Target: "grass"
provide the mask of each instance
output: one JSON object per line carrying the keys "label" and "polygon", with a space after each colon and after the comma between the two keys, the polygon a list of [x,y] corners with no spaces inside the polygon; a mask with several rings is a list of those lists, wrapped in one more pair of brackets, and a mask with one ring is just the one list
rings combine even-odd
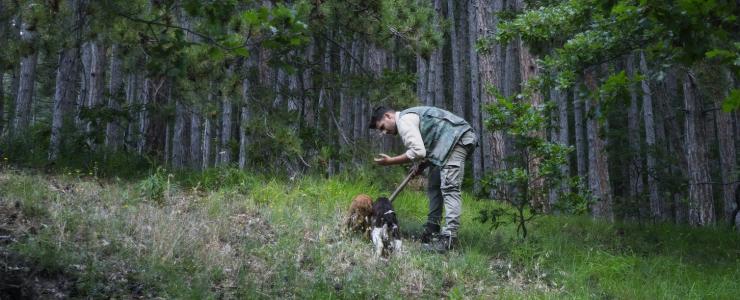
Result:
{"label": "grass", "polygon": [[740,237],[735,233],[721,228],[693,228],[671,225],[610,224],[576,216],[550,216],[537,218],[526,241],[517,240],[514,226],[505,226],[494,231],[474,220],[478,210],[496,204],[464,195],[464,209],[460,235],[461,249],[445,255],[427,254],[410,237],[420,234],[428,203],[422,191],[407,188],[394,203],[405,235],[403,252],[387,260],[373,258],[370,243],[358,236],[342,233],[340,223],[352,197],[362,192],[375,197],[390,192],[401,173],[383,181],[373,179],[368,170],[351,179],[347,174],[327,179],[310,177],[287,182],[225,168],[194,174],[172,174],[161,168],[140,181],[104,180],[78,174],[43,175],[6,168],[0,172],[0,205],[7,210],[19,202],[23,222],[18,221],[15,230],[18,240],[9,247],[48,272],[62,272],[75,278],[74,298],[150,297],[202,299],[225,298],[539,298],[694,299],[699,298],[734,299],[740,292]]}

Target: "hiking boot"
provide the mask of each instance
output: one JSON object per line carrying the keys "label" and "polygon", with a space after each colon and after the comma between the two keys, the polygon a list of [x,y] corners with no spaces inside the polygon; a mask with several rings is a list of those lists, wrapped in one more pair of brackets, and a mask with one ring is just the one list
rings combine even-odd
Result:
{"label": "hiking boot", "polygon": [[442,234],[439,237],[431,242],[432,243],[424,244],[423,247],[424,251],[429,252],[441,253],[445,253],[453,249],[457,243],[457,238],[452,236]]}
{"label": "hiking boot", "polygon": [[439,234],[440,228],[441,227],[437,224],[427,224],[424,226],[424,230],[420,238],[421,243],[422,243],[426,244],[431,242],[437,238]]}

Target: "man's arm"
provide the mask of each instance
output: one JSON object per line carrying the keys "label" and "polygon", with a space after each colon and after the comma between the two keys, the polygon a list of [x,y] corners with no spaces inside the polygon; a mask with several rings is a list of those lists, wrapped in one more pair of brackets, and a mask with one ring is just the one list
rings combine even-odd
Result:
{"label": "man's arm", "polygon": [[380,153],[378,157],[374,158],[374,160],[377,164],[382,166],[395,165],[407,163],[412,161],[406,154],[402,154],[397,156],[391,157],[385,154]]}

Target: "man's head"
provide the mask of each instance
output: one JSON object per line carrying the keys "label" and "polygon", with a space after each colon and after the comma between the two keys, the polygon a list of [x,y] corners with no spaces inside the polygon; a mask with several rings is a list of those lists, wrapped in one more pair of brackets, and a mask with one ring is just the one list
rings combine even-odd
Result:
{"label": "man's head", "polygon": [[371,129],[375,129],[385,134],[391,134],[395,135],[398,133],[396,125],[395,111],[391,108],[383,106],[379,106],[374,109],[371,117],[369,127]]}

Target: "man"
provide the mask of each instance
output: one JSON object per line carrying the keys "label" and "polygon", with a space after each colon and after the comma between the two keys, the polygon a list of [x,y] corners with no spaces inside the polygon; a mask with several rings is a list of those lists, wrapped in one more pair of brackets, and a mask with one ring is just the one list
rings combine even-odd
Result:
{"label": "man", "polygon": [[[428,176],[427,191],[429,201],[429,211],[422,238],[426,250],[437,252],[445,252],[452,249],[456,243],[461,211],[461,185],[463,180],[465,160],[477,144],[477,137],[472,128],[465,120],[445,110],[427,106],[414,107],[398,112],[380,105],[373,112],[370,122],[370,128],[378,130],[385,134],[400,135],[407,150],[404,154],[392,157],[381,153],[374,161],[383,166],[425,161],[431,165]],[[442,205],[444,205],[445,227],[440,229],[440,221],[442,213]]]}

